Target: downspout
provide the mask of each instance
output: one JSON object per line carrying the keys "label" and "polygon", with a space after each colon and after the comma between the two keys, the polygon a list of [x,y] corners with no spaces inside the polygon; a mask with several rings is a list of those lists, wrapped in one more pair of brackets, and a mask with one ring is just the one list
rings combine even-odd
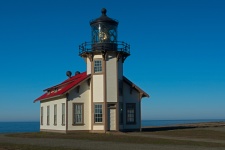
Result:
{"label": "downspout", "polygon": [[140,117],[139,115],[140,121],[140,132],[142,132],[142,125],[141,112],[141,101],[143,94],[144,93],[140,93],[139,102],[139,111]]}
{"label": "downspout", "polygon": [[66,133],[68,133],[68,100],[69,94],[67,92],[66,97]]}
{"label": "downspout", "polygon": [[104,73],[103,78],[104,82],[103,80],[104,84],[103,86],[104,91],[103,89],[104,93],[104,112],[105,110],[104,115],[105,115],[104,120],[104,132],[106,133],[108,129],[108,118],[109,120],[108,115],[107,100],[107,88],[106,90],[107,86],[107,85],[106,81],[107,83],[106,78],[106,56],[102,56],[105,58],[103,58],[104,64]]}

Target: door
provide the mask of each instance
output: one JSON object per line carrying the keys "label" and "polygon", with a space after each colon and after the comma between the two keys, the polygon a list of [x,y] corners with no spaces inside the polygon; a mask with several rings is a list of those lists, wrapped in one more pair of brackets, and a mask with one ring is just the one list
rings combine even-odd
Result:
{"label": "door", "polygon": [[109,108],[108,111],[108,129],[111,131],[116,130],[116,109]]}

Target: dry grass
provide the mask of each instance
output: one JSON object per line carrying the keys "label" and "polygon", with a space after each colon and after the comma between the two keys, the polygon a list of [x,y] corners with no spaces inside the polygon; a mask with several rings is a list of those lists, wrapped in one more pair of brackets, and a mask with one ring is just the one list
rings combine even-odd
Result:
{"label": "dry grass", "polygon": [[193,138],[209,139],[218,140],[225,140],[225,132],[216,131],[212,130],[209,130],[201,128],[202,129],[187,129],[177,130],[165,131],[149,132],[145,132],[144,134],[161,135],[175,137]]}
{"label": "dry grass", "polygon": [[148,137],[134,136],[129,136],[125,134],[104,134],[84,133],[73,133],[67,134],[53,133],[49,133],[42,132],[38,133],[30,133],[10,134],[6,136],[14,137],[33,138],[51,138],[68,139],[87,140],[96,141],[115,142],[129,143],[138,144],[147,144],[166,145],[190,145],[194,146],[213,147],[225,147],[225,144],[218,143],[204,142],[187,141],[170,139],[152,138]]}
{"label": "dry grass", "polygon": [[[47,138],[56,139],[62,139],[66,140],[69,139],[89,141],[94,141],[122,143],[143,144],[152,144],[165,146],[166,145],[170,145],[174,146],[181,145],[185,146],[189,145],[194,146],[198,146],[210,148],[213,147],[225,147],[225,143],[218,143],[214,141],[216,140],[225,141],[225,123],[206,123],[202,124],[186,125],[182,125],[175,127],[170,127],[150,128],[150,130],[140,133],[136,133],[140,136],[130,136],[133,134],[127,133],[116,133],[100,134],[94,133],[78,132],[66,134],[54,133],[41,132],[35,133],[21,133],[11,134],[5,135],[10,137],[29,138],[38,138],[43,139]],[[73,150],[68,148],[56,147],[48,147],[36,146],[21,144],[11,144],[3,143],[2,144],[0,140],[0,150],[26,150],[30,149],[35,150]],[[202,139],[198,141],[193,141],[192,139]],[[163,135],[167,138],[162,138]],[[180,141],[179,138],[184,138]]]}
{"label": "dry grass", "polygon": [[23,144],[19,144],[5,143],[1,143],[0,141],[0,150],[77,150],[79,149],[74,149],[59,147],[50,147],[42,146],[38,146]]}
{"label": "dry grass", "polygon": [[[204,123],[188,124],[173,126],[164,128],[168,128],[168,130],[163,131],[163,130],[155,130],[155,132],[143,132],[146,134],[159,135],[175,137],[191,138],[195,138],[200,139],[198,138],[204,139],[221,140],[225,140],[225,122],[208,122],[210,123]],[[169,129],[170,127],[171,129],[170,131]],[[161,128],[162,129],[163,129],[163,127]]]}

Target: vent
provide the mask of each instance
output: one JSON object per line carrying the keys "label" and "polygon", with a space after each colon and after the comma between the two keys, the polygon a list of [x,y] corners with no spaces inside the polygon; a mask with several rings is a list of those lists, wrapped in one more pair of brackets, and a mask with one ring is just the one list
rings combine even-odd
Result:
{"label": "vent", "polygon": [[71,77],[72,73],[71,71],[67,71],[66,74],[69,78]]}
{"label": "vent", "polygon": [[75,74],[76,75],[80,74],[80,72],[78,71],[76,71]]}

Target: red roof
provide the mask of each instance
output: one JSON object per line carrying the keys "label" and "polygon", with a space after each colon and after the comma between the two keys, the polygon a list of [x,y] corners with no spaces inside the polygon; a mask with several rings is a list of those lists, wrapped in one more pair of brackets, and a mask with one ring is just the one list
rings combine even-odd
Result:
{"label": "red roof", "polygon": [[79,85],[82,81],[84,81],[90,77],[90,75],[87,75],[86,72],[84,72],[79,74],[78,74],[74,76],[73,76],[59,84],[46,89],[43,91],[47,91],[47,92],[35,100],[33,101],[35,102],[48,99],[53,97],[57,97],[67,93],[70,89],[74,87]]}

